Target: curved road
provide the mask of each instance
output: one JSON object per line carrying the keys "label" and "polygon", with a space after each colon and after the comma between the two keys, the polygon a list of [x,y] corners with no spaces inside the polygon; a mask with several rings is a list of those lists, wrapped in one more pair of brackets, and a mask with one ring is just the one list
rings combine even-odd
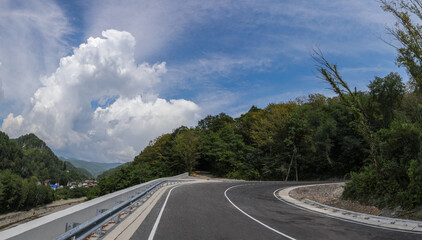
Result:
{"label": "curved road", "polygon": [[177,186],[166,192],[132,237],[132,239],[226,239],[255,239],[259,240],[266,239],[331,239],[335,240],[344,239],[389,239],[393,240],[402,239],[422,239],[422,235],[418,234],[377,228],[344,221],[316,213],[303,210],[287,204],[275,197],[273,193],[278,189],[295,185],[295,183],[273,182],[243,182],[239,183],[219,182],[188,184]]}

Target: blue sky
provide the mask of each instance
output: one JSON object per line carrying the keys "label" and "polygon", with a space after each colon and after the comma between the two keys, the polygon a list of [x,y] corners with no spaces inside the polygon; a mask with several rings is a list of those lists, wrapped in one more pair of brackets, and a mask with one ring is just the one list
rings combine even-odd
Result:
{"label": "blue sky", "polygon": [[399,72],[406,81],[407,77],[395,64],[396,51],[382,40],[392,41],[384,27],[394,25],[394,19],[380,9],[378,1],[358,0],[319,1],[291,0],[234,1],[165,0],[149,1],[137,0],[119,1],[105,0],[83,1],[49,0],[17,1],[8,0],[0,2],[0,40],[0,120],[1,128],[13,138],[32,131],[39,136],[60,155],[96,161],[113,162],[131,161],[151,140],[181,125],[193,126],[206,115],[224,112],[236,117],[254,105],[264,107],[269,104],[291,100],[312,93],[332,94],[317,76],[311,54],[313,48],[319,47],[330,62],[337,63],[344,77],[352,85],[363,91],[375,76],[384,76],[391,72]]}

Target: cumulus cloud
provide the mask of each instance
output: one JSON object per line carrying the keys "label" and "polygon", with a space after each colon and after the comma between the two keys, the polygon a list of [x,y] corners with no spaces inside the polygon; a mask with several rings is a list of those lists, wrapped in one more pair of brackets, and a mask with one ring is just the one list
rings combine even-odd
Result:
{"label": "cumulus cloud", "polygon": [[19,135],[21,133],[21,129],[23,121],[24,120],[22,116],[20,115],[19,115],[15,117],[14,116],[11,112],[3,121],[2,127],[1,129],[9,134],[13,136]]}
{"label": "cumulus cloud", "polygon": [[185,100],[167,100],[159,98],[154,91],[154,87],[161,82],[161,76],[166,73],[166,67],[164,62],[151,65],[147,63],[136,64],[134,59],[135,39],[129,32],[113,30],[102,31],[102,38],[89,38],[87,42],[74,49],[73,55],[62,58],[59,66],[53,74],[40,78],[43,85],[31,97],[31,111],[15,117],[11,114],[4,120],[1,129],[13,137],[30,132],[37,134],[56,150],[66,152],[78,157],[99,161],[128,161],[146,145],[148,141],[183,124],[192,125],[198,118],[199,107],[193,102]]}

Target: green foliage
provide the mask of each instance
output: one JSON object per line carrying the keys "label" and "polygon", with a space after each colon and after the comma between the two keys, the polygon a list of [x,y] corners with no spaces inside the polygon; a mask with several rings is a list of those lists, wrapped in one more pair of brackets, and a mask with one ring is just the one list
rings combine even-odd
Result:
{"label": "green foliage", "polygon": [[200,138],[198,134],[193,130],[188,129],[183,131],[176,135],[173,146],[174,156],[179,158],[184,164],[190,175],[197,164],[197,160],[200,155],[200,141],[199,143]]}
{"label": "green foliage", "polygon": [[[35,176],[42,181],[48,179],[55,184],[57,182],[64,186],[68,181],[83,180],[91,177],[86,175],[83,172],[76,168],[70,163],[59,160],[52,150],[43,141],[33,134],[28,134],[11,141],[11,144],[15,144],[18,148],[22,155],[22,158],[17,157],[15,162],[20,163],[10,167],[5,166],[0,169],[10,169],[15,173],[19,174],[23,177]],[[25,174],[27,172],[30,174]]]}
{"label": "green foliage", "polygon": [[359,173],[351,172],[351,181],[347,183],[343,194],[343,198],[357,200],[364,204],[374,204],[381,208],[386,207],[393,208],[397,206],[401,206],[405,209],[411,209],[422,205],[422,197],[421,193],[422,187],[422,167],[420,160],[412,160],[409,167],[406,172],[403,166],[394,161],[387,161],[383,166],[383,170],[386,174],[381,177],[377,175],[375,170],[372,165],[365,167],[363,171]]}
{"label": "green foliage", "polygon": [[369,101],[373,106],[369,107],[372,111],[373,117],[373,124],[377,129],[382,128],[388,128],[390,124],[394,118],[394,110],[399,108],[405,93],[405,87],[400,76],[396,73],[391,73],[383,78],[375,77],[375,80],[370,82],[368,86],[370,93],[371,101]]}
{"label": "green foliage", "polygon": [[346,107],[350,111],[354,114],[356,118],[354,124],[356,129],[367,142],[370,148],[370,156],[378,175],[382,175],[381,168],[382,167],[379,162],[379,155],[376,147],[376,143],[374,137],[374,131],[369,118],[367,111],[362,103],[362,94],[356,90],[352,91],[348,84],[342,77],[339,72],[336,64],[332,65],[326,60],[321,51],[315,49],[313,58],[317,64],[317,69],[320,73],[323,80],[330,84],[334,93],[338,95],[341,101]]}
{"label": "green foliage", "polygon": [[[325,80],[330,83],[334,90],[340,97],[341,101],[349,111],[353,112],[359,121],[349,124],[357,127],[356,129],[369,145],[372,164],[365,166],[361,172],[351,172],[351,181],[346,185],[343,197],[350,199],[358,200],[363,203],[375,204],[381,207],[394,207],[399,206],[408,209],[421,205],[421,197],[417,192],[420,188],[420,169],[417,163],[419,162],[421,145],[420,121],[412,122],[412,120],[419,120],[419,118],[408,118],[410,111],[398,111],[405,97],[404,88],[401,78],[398,74],[391,73],[384,78],[376,78],[369,86],[370,91],[368,95],[364,93],[352,92],[345,81],[341,78],[336,65],[330,65],[321,55],[317,55],[321,58],[316,60],[322,65],[318,68]],[[405,105],[407,109],[418,109],[418,101],[408,101]],[[342,145],[349,148],[354,145],[361,149],[357,141],[352,141]],[[351,140],[349,136],[342,136],[342,141]],[[414,99],[409,92],[406,98]]]}
{"label": "green foliage", "polygon": [[408,186],[408,195],[409,199],[408,199],[410,207],[411,206],[421,206],[422,204],[422,163],[421,159],[416,159],[411,161],[408,171],[409,180],[410,182]]}
{"label": "green foliage", "polygon": [[420,186],[421,170],[418,165],[419,161],[421,142],[421,134],[419,129],[409,122],[405,122],[393,121],[390,129],[381,129],[377,134],[377,141],[379,144],[380,153],[382,161],[382,176],[375,176],[370,168],[365,168],[364,172],[352,174],[352,180],[345,189],[345,197],[359,200],[363,202],[371,201],[382,207],[388,206],[389,207],[401,206],[405,208],[411,208],[416,206],[421,203],[421,198],[416,191]]}
{"label": "green foliage", "polygon": [[57,157],[45,143],[33,134],[26,135],[14,140],[10,140],[6,133],[0,132],[0,201],[1,207],[0,212],[7,212],[25,209],[42,205],[50,202],[55,199],[53,193],[50,187],[43,186],[44,180],[48,179],[53,183],[67,184],[68,181],[83,180],[89,177],[69,163],[61,161]]}
{"label": "green foliage", "polygon": [[416,93],[422,93],[422,48],[421,44],[422,40],[422,26],[417,22],[422,20],[422,5],[420,0],[381,0],[383,10],[390,13],[397,19],[397,23],[394,28],[390,28],[389,31],[400,44],[402,46],[396,46],[398,53],[397,62],[399,66],[404,66],[409,74],[411,85]]}
{"label": "green foliage", "polygon": [[335,177],[341,178],[353,170],[358,170],[362,168],[369,152],[367,144],[352,125],[356,120],[356,116],[340,103],[338,98],[328,98],[318,94],[312,95],[300,102],[292,102],[268,105],[264,110],[253,107],[246,113],[235,119],[223,113],[215,116],[208,116],[199,122],[196,128],[181,127],[168,134],[162,135],[153,141],[128,165],[115,170],[109,175],[100,179],[98,188],[87,195],[96,196],[109,193],[136,184],[156,178],[174,175],[195,170],[209,171],[217,176],[237,179],[258,180],[284,180],[288,177],[302,179],[325,179]]}
{"label": "green foliage", "polygon": [[13,173],[9,170],[5,170],[0,172],[0,213],[4,213],[19,210],[23,210],[34,207],[49,203],[54,200],[53,194],[51,189],[36,182],[38,181],[35,177],[23,179],[18,175]]}
{"label": "green foliage", "polygon": [[4,133],[0,131],[0,170],[5,169],[10,169],[11,171],[20,175],[23,177],[27,177],[32,175],[32,169],[26,162],[23,158],[23,154],[20,148],[10,140],[8,136]]}

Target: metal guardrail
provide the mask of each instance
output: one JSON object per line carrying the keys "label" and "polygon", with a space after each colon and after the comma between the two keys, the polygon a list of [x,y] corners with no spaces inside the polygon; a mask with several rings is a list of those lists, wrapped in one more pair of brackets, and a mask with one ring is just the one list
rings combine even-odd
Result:
{"label": "metal guardrail", "polygon": [[105,211],[101,213],[95,217],[73,228],[56,238],[56,240],[75,240],[84,239],[95,233],[101,238],[103,234],[102,227],[111,221],[115,222],[119,222],[119,215],[123,212],[130,213],[133,208],[135,208],[135,203],[140,202],[141,204],[150,196],[156,191],[167,183],[173,183],[189,181],[190,180],[163,180],[147,186],[145,190],[141,192],[137,195],[125,201],[118,204],[112,208]]}

